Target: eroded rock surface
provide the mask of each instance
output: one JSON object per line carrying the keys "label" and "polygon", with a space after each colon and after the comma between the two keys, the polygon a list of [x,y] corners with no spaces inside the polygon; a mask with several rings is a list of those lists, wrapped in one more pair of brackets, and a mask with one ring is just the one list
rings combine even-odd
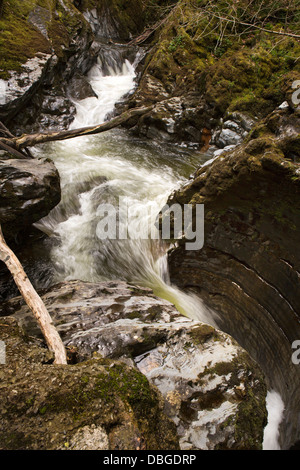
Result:
{"label": "eroded rock surface", "polygon": [[[76,361],[86,361],[95,353],[104,358],[121,360],[140,371],[159,389],[163,396],[165,413],[176,425],[181,449],[261,449],[266,416],[265,402],[266,388],[263,375],[256,364],[232,338],[208,325],[183,317],[169,302],[156,298],[150,289],[133,286],[122,282],[109,282],[96,284],[73,281],[57,285],[43,293],[42,297],[65,344]],[[1,306],[1,315],[13,315],[28,333],[41,336],[34,320],[21,298],[14,298]]]}
{"label": "eroded rock surface", "polygon": [[6,234],[10,237],[12,237],[23,228],[29,226],[48,214],[60,201],[61,196],[60,187],[60,178],[57,170],[52,161],[44,159],[37,159],[21,160],[9,159],[0,161],[0,222]]}
{"label": "eroded rock surface", "polygon": [[300,121],[299,111],[286,107],[275,111],[253,128],[245,142],[234,150],[224,152],[211,163],[198,169],[191,181],[170,197],[169,204],[205,204],[205,247],[199,251],[186,251],[184,238],[169,254],[169,261],[171,281],[182,288],[196,289],[201,297],[220,316],[219,327],[233,336],[263,367],[272,387],[280,393],[286,405],[281,439],[283,447],[289,447],[299,437],[299,402],[300,368],[292,362],[292,343],[300,337],[299,319],[300,291],[299,277],[300,267],[299,235],[300,231],[300,150],[299,143]]}

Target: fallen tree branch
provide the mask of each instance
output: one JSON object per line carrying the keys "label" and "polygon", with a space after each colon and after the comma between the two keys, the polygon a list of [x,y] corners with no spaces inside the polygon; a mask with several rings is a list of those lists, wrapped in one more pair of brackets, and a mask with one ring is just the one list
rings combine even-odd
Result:
{"label": "fallen tree branch", "polygon": [[9,137],[14,137],[14,136],[4,124],[0,121],[0,130]]}
{"label": "fallen tree branch", "polygon": [[196,10],[195,17],[197,22],[197,17],[205,17],[209,16],[217,19],[221,21],[219,22],[224,22],[231,23],[235,25],[247,26],[250,30],[252,28],[271,34],[283,36],[299,39],[300,35],[298,34],[286,31],[278,31],[269,29],[257,24],[244,21],[234,16],[229,17],[226,15],[222,16],[216,13],[210,9],[205,7],[200,7],[196,6],[195,9]]}
{"label": "fallen tree branch", "polygon": [[7,145],[18,151],[20,151],[25,148],[48,142],[57,141],[61,141],[77,137],[98,134],[112,129],[125,123],[134,117],[143,115],[151,111],[155,107],[153,106],[145,107],[135,108],[125,112],[109,121],[108,121],[96,126],[90,126],[82,128],[70,130],[58,131],[46,133],[26,134],[19,137],[9,138],[0,138],[0,143]]}
{"label": "fallen tree branch", "polygon": [[[26,148],[24,149],[25,153],[23,152],[18,151],[10,146],[2,142],[0,142],[0,148],[10,153],[16,157],[22,159],[34,158],[30,151]],[[4,134],[7,138],[13,138],[15,137],[4,124],[0,121],[0,133]]]}
{"label": "fallen tree branch", "polygon": [[0,260],[4,262],[11,273],[18,288],[26,303],[33,313],[36,318],[50,350],[54,351],[55,359],[55,364],[67,364],[67,358],[65,349],[61,339],[43,302],[35,290],[27,276],[20,262],[16,256],[6,243],[0,225]]}
{"label": "fallen tree branch", "polygon": [[32,158],[31,156],[27,154],[27,155],[20,151],[5,143],[0,140],[0,149],[4,150],[9,153],[15,156],[16,158],[21,159],[25,159]]}
{"label": "fallen tree branch", "polygon": [[168,7],[167,6],[168,13],[163,18],[158,21],[152,26],[149,27],[145,30],[144,30],[142,34],[137,37],[133,39],[128,43],[126,44],[129,46],[134,45],[138,45],[143,43],[150,37],[161,27],[164,25],[174,12],[177,7],[177,1],[175,4]]}

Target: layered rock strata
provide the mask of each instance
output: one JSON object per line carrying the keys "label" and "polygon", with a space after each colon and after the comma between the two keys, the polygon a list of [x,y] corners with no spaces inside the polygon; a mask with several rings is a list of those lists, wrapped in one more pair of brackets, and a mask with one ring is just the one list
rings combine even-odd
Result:
{"label": "layered rock strata", "polygon": [[191,181],[170,197],[169,204],[205,204],[205,247],[199,251],[186,251],[184,237],[168,254],[171,281],[182,288],[195,290],[207,304],[219,314],[219,327],[233,336],[261,365],[269,379],[270,385],[281,393],[286,406],[284,422],[282,426],[282,445],[288,448],[299,436],[299,401],[300,369],[292,360],[293,342],[300,339],[300,275],[300,257],[299,244],[300,222],[300,152],[299,142],[300,122],[299,111],[288,107],[274,112],[254,128],[244,143],[231,151],[223,153],[210,164],[198,169]]}

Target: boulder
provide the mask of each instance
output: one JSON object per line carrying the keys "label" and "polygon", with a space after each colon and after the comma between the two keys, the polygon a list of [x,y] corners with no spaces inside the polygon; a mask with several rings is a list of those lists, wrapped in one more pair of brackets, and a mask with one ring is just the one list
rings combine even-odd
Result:
{"label": "boulder", "polygon": [[72,100],[79,101],[85,99],[89,97],[97,97],[96,93],[95,93],[90,84],[85,76],[78,74],[76,74],[71,80],[69,84],[67,86],[67,92],[68,96],[70,96]]}
{"label": "boulder", "polygon": [[0,119],[3,121],[7,121],[26,104],[38,89],[50,66],[52,58],[51,54],[40,53],[36,56],[29,59],[22,65],[19,71],[11,71],[10,76],[7,80],[1,79],[0,96]]}
{"label": "boulder", "polygon": [[13,14],[10,8],[4,8],[2,31],[0,36],[5,47],[0,46],[1,59],[0,86],[0,119],[15,133],[36,130],[48,130],[59,126],[68,127],[73,118],[75,111],[72,101],[66,98],[65,86],[75,73],[86,74],[97,58],[89,50],[94,37],[91,29],[81,12],[78,11],[70,0],[62,0],[58,3],[50,0],[47,5],[42,7],[34,2],[29,3],[19,8]]}
{"label": "boulder", "polygon": [[[85,363],[96,353],[102,358],[121,361],[146,376],[149,381],[159,389],[163,397],[165,413],[176,425],[181,450],[234,449],[261,449],[266,420],[266,386],[263,375],[257,365],[243,349],[229,336],[211,326],[182,316],[172,304],[156,297],[150,289],[119,282],[87,283],[79,281],[71,281],[56,285],[40,293],[64,342],[75,362]],[[21,298],[16,298],[2,304],[1,315],[12,315],[27,333],[42,338],[33,318]]]}
{"label": "boulder", "polygon": [[61,196],[60,187],[60,178],[57,169],[51,160],[45,159],[33,159],[23,160],[9,159],[0,161],[0,222],[6,235],[13,237],[21,230],[39,220],[48,214],[60,201]]}

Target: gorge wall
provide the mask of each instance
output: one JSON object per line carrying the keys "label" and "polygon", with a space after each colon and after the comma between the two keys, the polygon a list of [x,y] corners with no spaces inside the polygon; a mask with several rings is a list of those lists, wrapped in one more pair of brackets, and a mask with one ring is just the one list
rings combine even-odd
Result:
{"label": "gorge wall", "polygon": [[219,326],[234,336],[263,367],[272,387],[281,392],[286,408],[282,438],[284,447],[290,447],[295,436],[299,435],[299,394],[300,368],[292,362],[292,343],[300,337],[299,311],[300,291],[300,254],[298,246],[300,223],[299,210],[300,173],[299,160],[299,134],[300,128],[299,111],[288,109],[274,112],[254,129],[246,141],[231,152],[225,152],[210,164],[199,169],[189,183],[170,197],[169,204],[205,204],[205,247],[199,251],[185,251],[184,239],[169,252],[170,281],[185,289],[196,290],[209,306],[219,313]]}

